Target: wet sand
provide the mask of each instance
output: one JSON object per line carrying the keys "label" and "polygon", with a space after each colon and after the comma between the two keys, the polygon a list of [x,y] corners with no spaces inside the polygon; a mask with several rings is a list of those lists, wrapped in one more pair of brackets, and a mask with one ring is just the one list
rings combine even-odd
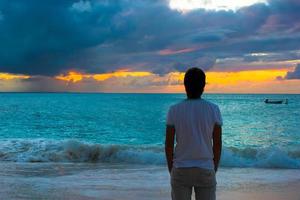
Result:
{"label": "wet sand", "polygon": [[300,200],[300,181],[296,181],[298,182],[287,182],[279,184],[275,184],[263,185],[260,188],[255,186],[254,187],[250,187],[246,189],[237,189],[226,191],[218,192],[218,199],[221,200]]}
{"label": "wet sand", "polygon": [[[106,200],[133,200],[137,199],[148,200],[165,200],[170,199],[170,194],[169,177],[165,167],[161,166],[96,164],[48,163],[0,163],[0,200],[13,199],[56,199],[54,200],[66,199],[79,200],[84,199],[93,200],[97,199]],[[244,169],[236,168],[228,169],[224,168],[219,171],[217,175],[218,182],[217,195],[217,200],[282,200],[300,200],[300,170],[250,169]]]}

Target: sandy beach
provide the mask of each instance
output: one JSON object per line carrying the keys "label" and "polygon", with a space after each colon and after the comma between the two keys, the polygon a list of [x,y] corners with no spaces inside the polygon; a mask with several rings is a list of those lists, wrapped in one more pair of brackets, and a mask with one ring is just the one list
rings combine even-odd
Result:
{"label": "sandy beach", "polygon": [[300,200],[300,190],[299,192],[300,185],[300,181],[296,181],[298,182],[289,182],[278,184],[262,185],[259,187],[254,186],[246,189],[239,189],[227,191],[218,192],[218,199],[223,200],[241,200],[239,199],[248,200]]}
{"label": "sandy beach", "polygon": [[[153,199],[164,200],[170,199],[169,176],[164,167],[153,166],[127,165],[119,165],[56,163],[0,163],[0,199],[74,199],[78,200],[89,199],[113,200],[118,199],[131,200],[138,199],[149,200]],[[240,169],[234,168],[231,169],[221,168],[217,175],[218,180],[217,195],[217,199],[222,200],[237,200],[241,199],[262,200],[300,200],[300,170],[253,169],[249,168]]]}

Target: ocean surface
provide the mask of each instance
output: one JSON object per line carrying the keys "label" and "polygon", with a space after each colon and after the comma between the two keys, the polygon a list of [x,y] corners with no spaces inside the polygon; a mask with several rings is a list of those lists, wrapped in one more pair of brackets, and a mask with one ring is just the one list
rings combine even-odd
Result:
{"label": "ocean surface", "polygon": [[[131,199],[169,199],[170,195],[169,176],[166,167],[164,152],[165,124],[166,116],[169,106],[185,99],[185,94],[88,94],[66,93],[0,93],[0,199]],[[279,184],[279,188],[289,187],[291,182],[300,181],[300,95],[262,95],[208,94],[202,97],[219,105],[223,118],[223,150],[220,170],[217,174],[218,186],[218,192],[233,190],[240,188],[246,189]],[[289,99],[289,104],[272,105],[264,103],[264,98]]]}
{"label": "ocean surface", "polygon": [[[166,114],[169,106],[185,99],[185,94],[88,94],[66,93],[0,93],[0,161],[15,162],[84,162],[165,165],[165,159],[163,150]],[[300,95],[248,95],[226,94],[208,94],[202,97],[219,105],[224,120],[223,133],[223,139],[224,147],[222,157],[221,166],[230,167],[279,168],[300,169]],[[271,105],[263,103],[265,98],[288,99],[290,104]]]}

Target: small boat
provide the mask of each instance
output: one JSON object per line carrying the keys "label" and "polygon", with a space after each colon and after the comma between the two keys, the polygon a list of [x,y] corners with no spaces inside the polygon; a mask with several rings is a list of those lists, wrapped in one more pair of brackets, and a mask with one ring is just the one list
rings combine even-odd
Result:
{"label": "small boat", "polygon": [[288,104],[288,99],[276,99],[278,100],[274,99],[265,99],[265,101],[264,102],[268,104]]}

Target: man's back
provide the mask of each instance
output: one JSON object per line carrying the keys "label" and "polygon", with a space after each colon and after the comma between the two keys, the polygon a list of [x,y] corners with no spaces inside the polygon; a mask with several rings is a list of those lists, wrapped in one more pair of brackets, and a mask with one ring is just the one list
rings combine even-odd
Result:
{"label": "man's back", "polygon": [[177,144],[175,148],[173,164],[175,168],[195,167],[207,169],[214,169],[213,158],[212,142],[212,138],[213,130],[215,125],[222,125],[222,120],[220,112],[218,106],[206,100],[202,99],[188,99],[181,102],[170,107],[167,119],[167,125],[175,127],[176,133],[175,132]]}
{"label": "man's back", "polygon": [[[222,118],[218,106],[208,101],[201,99],[206,82],[206,77],[204,71],[198,68],[191,68],[185,73],[184,80],[184,84],[187,96],[187,99],[177,104],[170,107],[167,118],[166,136],[165,143],[165,150],[168,168],[171,176],[172,196],[172,200],[191,200],[192,192],[194,188],[196,200],[216,200],[216,181],[215,174],[218,169],[222,147]],[[177,143],[174,152],[174,144],[175,136]]]}

